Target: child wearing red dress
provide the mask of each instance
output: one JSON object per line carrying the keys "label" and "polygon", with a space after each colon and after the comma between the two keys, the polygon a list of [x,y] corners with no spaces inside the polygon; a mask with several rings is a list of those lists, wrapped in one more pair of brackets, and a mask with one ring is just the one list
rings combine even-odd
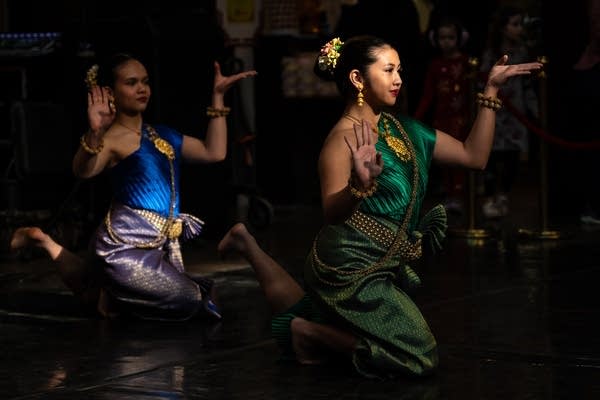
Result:
{"label": "child wearing red dress", "polygon": [[[449,133],[461,141],[466,138],[470,124],[470,88],[468,79],[469,69],[469,56],[462,51],[462,47],[468,38],[468,34],[457,20],[451,17],[443,17],[430,32],[430,39],[438,53],[431,61],[427,71],[423,93],[415,114],[415,119],[428,120],[433,127]],[[446,196],[445,205],[448,211],[462,212],[464,196],[465,171],[447,167],[442,172],[443,185]]]}

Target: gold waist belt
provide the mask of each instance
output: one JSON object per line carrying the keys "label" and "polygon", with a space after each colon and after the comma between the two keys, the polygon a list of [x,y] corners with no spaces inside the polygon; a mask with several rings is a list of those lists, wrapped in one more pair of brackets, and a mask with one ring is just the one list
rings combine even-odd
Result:
{"label": "gold waist belt", "polygon": [[153,225],[159,232],[164,233],[167,238],[173,240],[178,238],[181,234],[183,229],[182,220],[178,218],[170,219],[152,211],[140,209],[133,209],[137,214],[141,216]]}
{"label": "gold waist belt", "polygon": [[389,248],[392,244],[396,234],[390,229],[380,223],[375,219],[359,211],[355,211],[347,221],[351,226],[383,245],[384,247]]}
{"label": "gold waist belt", "polygon": [[[359,211],[355,211],[347,221],[347,223],[373,240],[379,243],[388,249],[393,245],[396,238],[396,232],[387,227],[373,218]],[[422,254],[421,238],[417,237],[413,243],[406,235],[396,245],[396,250],[392,253],[398,252],[405,260],[410,261],[420,258]]]}

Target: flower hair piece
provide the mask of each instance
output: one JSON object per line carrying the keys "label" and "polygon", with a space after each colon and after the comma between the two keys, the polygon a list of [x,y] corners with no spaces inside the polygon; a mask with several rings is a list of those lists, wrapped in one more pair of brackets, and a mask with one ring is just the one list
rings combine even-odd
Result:
{"label": "flower hair piece", "polygon": [[97,86],[97,75],[99,67],[97,64],[93,64],[88,70],[86,74],[85,83],[90,91],[93,87]]}
{"label": "flower hair piece", "polygon": [[318,58],[318,63],[319,69],[323,71],[328,70],[331,74],[335,68],[337,64],[337,60],[340,55],[340,50],[344,43],[339,39],[341,38],[337,37],[328,42],[321,48],[319,57]]}

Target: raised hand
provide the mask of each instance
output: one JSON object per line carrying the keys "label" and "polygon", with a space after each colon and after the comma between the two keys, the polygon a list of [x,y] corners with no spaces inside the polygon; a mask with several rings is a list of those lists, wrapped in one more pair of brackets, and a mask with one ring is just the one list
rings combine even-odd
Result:
{"label": "raised hand", "polygon": [[372,140],[372,135],[373,129],[368,121],[364,120],[362,125],[353,124],[356,141],[356,145],[353,145],[345,135],[344,139],[349,148],[351,153],[355,183],[364,189],[371,187],[374,181],[381,173],[383,169],[383,160],[380,153],[376,151],[375,145]]}
{"label": "raised hand", "polygon": [[113,121],[115,117],[115,112],[114,108],[110,106],[109,101],[111,95],[109,89],[97,86],[93,86],[88,93],[88,120],[91,131],[95,133],[106,131]]}
{"label": "raised hand", "polygon": [[213,89],[215,93],[223,94],[234,84],[238,81],[245,78],[257,75],[257,73],[255,70],[251,70],[238,73],[233,75],[227,76],[222,75],[220,65],[217,61],[214,64],[215,74],[214,81],[214,85]]}
{"label": "raised hand", "polygon": [[508,65],[508,55],[503,55],[494,65],[491,69],[489,74],[487,84],[498,88],[501,86],[512,76],[527,75],[542,68],[543,64],[538,62],[534,62]]}

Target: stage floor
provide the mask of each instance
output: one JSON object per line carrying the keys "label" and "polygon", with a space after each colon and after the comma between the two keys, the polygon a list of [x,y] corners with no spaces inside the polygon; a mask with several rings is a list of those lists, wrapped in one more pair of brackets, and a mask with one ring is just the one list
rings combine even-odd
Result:
{"label": "stage floor", "polygon": [[[176,323],[147,322],[130,320],[108,321],[88,316],[64,287],[49,262],[34,253],[28,258],[4,257],[0,264],[0,335],[2,343],[0,390],[3,399],[346,399],[596,399],[600,398],[600,297],[596,296],[600,279],[600,230],[586,229],[573,222],[553,227],[564,236],[545,240],[518,235],[519,226],[534,230],[535,193],[523,192],[515,202],[511,217],[484,225],[491,237],[477,240],[448,235],[442,254],[425,259],[418,269],[424,286],[414,295],[439,344],[440,367],[435,375],[425,378],[404,378],[388,381],[374,381],[359,377],[343,365],[303,366],[280,360],[277,346],[269,334],[269,310],[251,268],[242,259],[218,259],[215,241],[208,240],[183,249],[189,273],[209,275],[216,280],[224,319],[219,323],[196,320]],[[276,207],[274,222],[265,230],[256,233],[261,245],[300,280],[302,264],[322,218],[317,206]],[[464,220],[451,219],[454,228],[464,228]]]}

